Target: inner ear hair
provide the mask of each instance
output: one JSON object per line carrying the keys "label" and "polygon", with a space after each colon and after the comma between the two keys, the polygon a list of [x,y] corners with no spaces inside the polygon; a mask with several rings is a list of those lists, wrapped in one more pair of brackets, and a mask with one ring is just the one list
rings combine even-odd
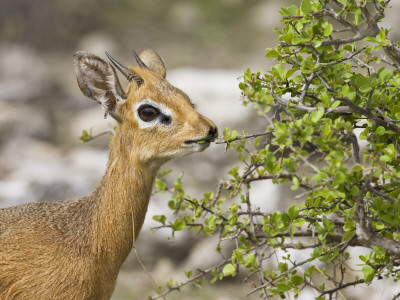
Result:
{"label": "inner ear hair", "polygon": [[101,58],[89,52],[84,51],[80,51],[74,54],[74,67],[79,86],[84,95],[102,105],[105,110],[105,117],[109,114],[120,123],[121,119],[115,113],[117,105],[126,101],[126,95],[121,86],[116,73],[113,67]]}

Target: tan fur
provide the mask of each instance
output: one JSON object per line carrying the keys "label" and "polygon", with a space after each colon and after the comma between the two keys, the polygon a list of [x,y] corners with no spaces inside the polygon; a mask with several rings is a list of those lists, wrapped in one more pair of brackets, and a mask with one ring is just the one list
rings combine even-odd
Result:
{"label": "tan fur", "polygon": [[[109,299],[113,291],[118,273],[142,227],[156,174],[162,164],[176,156],[193,151],[182,146],[186,140],[208,136],[211,127],[216,131],[216,127],[210,120],[196,112],[187,96],[181,91],[173,87],[161,77],[145,68],[129,68],[143,80],[142,86],[132,82],[128,85],[126,101],[116,107],[115,112],[122,122],[118,124],[110,148],[108,165],[105,175],[95,190],[88,196],[74,201],[35,203],[2,209],[0,211],[0,300],[16,299],[20,300]],[[149,98],[167,107],[173,114],[173,122],[171,126],[159,126],[148,128],[139,128],[133,109],[136,103],[145,98]]]}

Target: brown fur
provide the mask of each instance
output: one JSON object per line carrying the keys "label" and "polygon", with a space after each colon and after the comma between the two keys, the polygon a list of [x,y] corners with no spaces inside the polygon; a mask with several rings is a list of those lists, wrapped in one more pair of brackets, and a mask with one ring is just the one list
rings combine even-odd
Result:
{"label": "brown fur", "polygon": [[[170,159],[187,151],[181,147],[185,140],[206,136],[215,125],[207,118],[197,113],[186,95],[152,72],[141,68],[131,68],[143,81],[143,85],[139,86],[133,82],[128,85],[127,100],[116,108],[115,112],[122,121],[116,128],[116,132],[110,147],[108,165],[105,175],[97,187],[90,195],[75,201],[36,203],[2,209],[0,211],[0,299],[5,300],[15,299],[22,300],[38,299],[43,300],[83,299],[88,300],[109,299],[113,291],[119,270],[131,249],[143,224],[155,176],[160,166]],[[144,98],[149,98],[166,106],[173,112],[173,125],[164,129],[159,126],[140,129],[134,115],[133,105]]]}

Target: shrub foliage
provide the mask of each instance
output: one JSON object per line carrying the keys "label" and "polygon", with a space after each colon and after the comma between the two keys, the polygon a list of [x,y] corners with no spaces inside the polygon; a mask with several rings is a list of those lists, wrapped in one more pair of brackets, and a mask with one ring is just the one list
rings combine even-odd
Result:
{"label": "shrub foliage", "polygon": [[[264,299],[275,295],[297,297],[306,289],[313,289],[317,299],[329,299],[344,292],[346,287],[366,284],[387,278],[396,281],[400,279],[400,183],[400,98],[399,94],[400,80],[400,46],[388,38],[389,30],[379,25],[391,0],[303,0],[297,4],[280,10],[282,27],[273,29],[279,36],[279,42],[275,48],[266,50],[266,58],[275,64],[267,72],[246,70],[240,86],[245,105],[252,105],[265,120],[265,128],[261,128],[262,133],[253,135],[226,128],[220,141],[230,151],[236,151],[238,156],[236,166],[229,171],[228,178],[218,182],[216,190],[205,194],[200,200],[186,194],[179,177],[172,187],[163,182],[163,173],[157,181],[157,191],[172,193],[169,207],[176,213],[173,221],[164,216],[153,216],[164,227],[170,227],[172,231],[191,230],[199,231],[205,236],[217,235],[220,239],[215,251],[220,252],[224,243],[232,243],[233,249],[228,257],[221,254],[220,263],[205,270],[186,272],[188,279],[181,283],[170,281],[165,289],[152,299],[158,298],[190,282],[200,284],[208,273],[212,282],[242,273],[245,282],[249,284],[249,294],[259,293]],[[292,190],[287,209],[273,212],[264,211],[253,203],[250,192],[251,186],[255,181],[270,182]],[[356,253],[359,246],[364,247],[363,256]],[[269,202],[267,189],[264,202]]]}

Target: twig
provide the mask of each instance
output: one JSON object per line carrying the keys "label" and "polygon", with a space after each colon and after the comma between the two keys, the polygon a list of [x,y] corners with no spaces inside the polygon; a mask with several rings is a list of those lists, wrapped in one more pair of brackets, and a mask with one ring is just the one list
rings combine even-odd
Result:
{"label": "twig", "polygon": [[242,140],[244,139],[257,137],[262,136],[264,136],[272,133],[272,131],[267,131],[269,132],[258,133],[247,135],[239,135],[235,138],[231,140],[227,141],[222,137],[218,137],[215,141],[215,144],[225,144],[233,142],[238,140]]}
{"label": "twig", "polygon": [[364,283],[365,281],[364,279],[360,279],[355,281],[339,285],[339,286],[330,290],[324,291],[318,296],[322,297],[324,295],[329,294],[331,295],[338,291],[350,286],[354,286],[358,284]]}
{"label": "twig", "polygon": [[310,162],[303,156],[299,153],[298,152],[293,146],[288,147],[299,156],[303,161],[306,165],[307,165],[317,173],[321,172],[320,171],[317,167]]}
{"label": "twig", "polygon": [[181,283],[175,286],[170,288],[161,294],[154,296],[151,298],[149,298],[149,300],[153,300],[161,298],[165,298],[166,295],[175,290],[179,290],[182,287],[188,284],[201,278],[205,275],[211,272],[212,270],[221,268],[222,267],[229,262],[230,262],[230,258],[228,259],[223,261],[219,264],[215,266],[209,268],[205,270],[198,270],[201,272],[193,276],[184,282]]}
{"label": "twig", "polygon": [[298,178],[300,187],[304,188],[308,190],[313,190],[313,187],[305,183],[299,179],[297,175],[293,174],[285,173],[281,173],[279,174],[274,174],[264,175],[256,177],[245,178],[243,182],[248,183],[255,181],[265,180],[274,179],[283,179],[287,178],[288,179],[293,179],[291,178],[296,177]]}
{"label": "twig", "polygon": [[391,197],[386,194],[380,192],[374,188],[371,184],[370,180],[368,179],[365,180],[365,185],[368,191],[372,192],[372,193],[389,201],[393,204],[394,203],[399,201]]}
{"label": "twig", "polygon": [[98,134],[93,136],[91,133],[91,129],[89,134],[87,131],[83,131],[86,133],[84,133],[78,138],[83,142],[88,142],[98,138],[99,137],[107,134],[114,135],[115,133],[113,129],[108,129]]}
{"label": "twig", "polygon": [[356,223],[356,227],[357,241],[361,244],[365,246],[369,246],[375,245],[380,246],[386,249],[396,255],[400,255],[400,245],[398,242],[385,237],[383,237],[374,232],[368,227],[366,225],[366,216],[363,199],[362,199],[364,192],[362,191],[366,188],[362,188],[359,194],[356,198],[355,217]]}
{"label": "twig", "polygon": [[[301,104],[297,104],[292,102],[291,103],[289,99],[284,99],[284,98],[277,95],[274,91],[273,87],[271,85],[270,92],[271,96],[280,104],[286,107],[299,110],[301,111],[310,113],[319,109],[321,108],[306,106]],[[340,113],[344,114],[348,113],[349,114],[353,113],[349,106],[340,106],[333,108],[329,108],[325,110],[325,114]]]}

